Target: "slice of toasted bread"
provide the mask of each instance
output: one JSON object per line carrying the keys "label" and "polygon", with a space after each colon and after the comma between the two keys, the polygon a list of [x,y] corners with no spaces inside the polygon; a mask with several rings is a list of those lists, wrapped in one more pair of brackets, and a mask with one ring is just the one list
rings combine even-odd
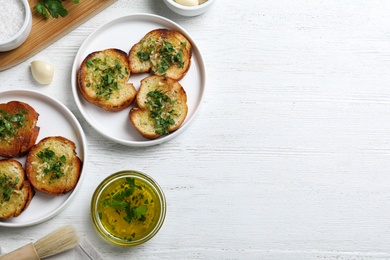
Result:
{"label": "slice of toasted bread", "polygon": [[132,46],[129,55],[129,57],[131,72],[135,74],[149,72],[153,74],[160,75],[174,79],[179,80],[185,76],[190,67],[192,52],[192,46],[189,40],[184,35],[177,31],[165,29],[156,29],[146,34],[139,42]]}
{"label": "slice of toasted bread", "polygon": [[27,156],[26,163],[26,173],[28,179],[36,190],[53,195],[58,195],[66,193],[72,190],[76,185],[79,179],[82,167],[82,163],[76,152],[76,145],[71,141],[66,138],[59,136],[51,136],[43,139],[36,144],[30,151]]}
{"label": "slice of toasted bread", "polygon": [[156,75],[154,76],[150,76],[142,80],[136,99],[138,106],[132,108],[129,114],[129,118],[135,127],[145,138],[154,139],[172,132],[178,129],[185,119],[188,111],[186,92],[180,84],[180,83],[172,79]]}
{"label": "slice of toasted bread", "polygon": [[88,55],[84,60],[80,66],[77,77],[78,83],[78,88],[82,95],[87,101],[100,107],[108,111],[120,111],[130,106],[134,100],[136,95],[136,90],[133,84],[127,82],[130,76],[130,71],[127,54],[121,50],[115,49],[105,49],[105,50],[94,52]]}
{"label": "slice of toasted bread", "polygon": [[11,101],[9,102],[0,104],[0,156],[2,157],[11,158],[21,156],[27,153],[35,143],[39,133],[39,127],[36,125],[38,120],[39,115],[35,110],[35,109],[28,104],[20,101]]}
{"label": "slice of toasted bread", "polygon": [[30,202],[34,195],[34,191],[26,177],[25,172],[21,164],[17,161],[13,159],[5,159],[0,161],[0,218],[4,218],[17,217],[29,206]]}

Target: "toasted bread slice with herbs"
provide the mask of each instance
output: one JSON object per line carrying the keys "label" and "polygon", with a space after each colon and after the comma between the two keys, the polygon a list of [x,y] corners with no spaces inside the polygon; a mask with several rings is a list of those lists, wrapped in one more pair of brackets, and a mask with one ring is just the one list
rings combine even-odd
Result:
{"label": "toasted bread slice with herbs", "polygon": [[139,107],[133,107],[129,114],[129,118],[135,127],[145,138],[154,139],[172,132],[176,130],[181,126],[185,119],[188,111],[187,100],[187,96],[185,91],[179,82],[170,78],[166,78],[156,75],[154,76],[150,76],[142,80],[140,88],[137,94],[136,101]]}
{"label": "toasted bread slice with herbs", "polygon": [[0,161],[0,218],[9,218],[18,216],[29,206],[30,202],[34,195],[34,191],[32,187],[26,177],[25,172],[20,162],[13,159],[5,159]]}
{"label": "toasted bread slice with herbs", "polygon": [[37,125],[39,115],[35,110],[35,109],[28,104],[20,101],[11,101],[9,102],[0,104],[0,157],[10,158],[22,156],[28,152],[35,143],[39,133],[39,128]]}
{"label": "toasted bread slice with herbs", "polygon": [[43,139],[36,144],[30,151],[27,156],[26,163],[26,173],[28,179],[36,190],[53,195],[58,195],[66,193],[72,190],[76,185],[79,179],[82,167],[82,163],[76,152],[76,145],[67,138],[59,136],[51,136]]}
{"label": "toasted bread slice with herbs", "polygon": [[190,67],[192,54],[192,47],[191,43],[184,35],[177,31],[165,29],[156,29],[146,34],[139,42],[132,46],[129,56],[131,72],[135,74],[149,72],[156,75],[160,75],[174,79],[179,80],[185,76]]}
{"label": "toasted bread slice with herbs", "polygon": [[86,57],[80,66],[77,77],[78,83],[78,88],[82,95],[87,101],[100,107],[108,111],[120,111],[130,106],[134,100],[136,95],[136,90],[132,83],[127,82],[130,76],[130,69],[127,54],[121,50],[112,48],[91,53]]}

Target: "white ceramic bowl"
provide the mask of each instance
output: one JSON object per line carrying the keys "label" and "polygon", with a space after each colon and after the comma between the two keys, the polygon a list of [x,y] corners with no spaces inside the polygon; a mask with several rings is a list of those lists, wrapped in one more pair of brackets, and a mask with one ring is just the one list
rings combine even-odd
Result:
{"label": "white ceramic bowl", "polygon": [[196,6],[185,6],[177,3],[173,0],[163,0],[164,2],[168,7],[168,8],[174,12],[183,16],[196,16],[201,14],[205,12],[210,9],[212,5],[217,1],[215,0],[209,0],[206,2],[200,5]]}
{"label": "white ceramic bowl", "polygon": [[32,15],[28,0],[17,0],[22,2],[25,10],[25,18],[22,26],[18,32],[10,38],[7,40],[0,42],[0,52],[10,51],[11,50],[15,49],[21,45],[22,45],[29,35],[31,31],[32,23]]}

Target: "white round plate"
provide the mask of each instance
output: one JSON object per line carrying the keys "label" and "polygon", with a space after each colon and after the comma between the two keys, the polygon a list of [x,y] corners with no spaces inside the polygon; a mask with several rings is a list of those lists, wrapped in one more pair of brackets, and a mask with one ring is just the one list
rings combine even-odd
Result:
{"label": "white round plate", "polygon": [[[76,118],[68,108],[58,101],[50,97],[38,92],[27,90],[13,90],[0,93],[0,103],[6,103],[13,100],[27,103],[35,109],[39,115],[37,126],[41,127],[36,143],[42,139],[49,136],[62,136],[74,142],[76,146],[76,151],[78,155],[83,163],[82,171],[78,182],[75,188],[70,192],[64,195],[56,196],[46,194],[36,191],[28,208],[22,214],[17,217],[6,219],[0,219],[0,226],[15,227],[29,226],[41,223],[53,217],[62,211],[74,197],[81,186],[86,174],[87,150],[87,144],[85,135],[83,130]],[[18,158],[12,158],[18,160],[25,169],[26,156]]]}
{"label": "white round plate", "polygon": [[[202,100],[204,92],[206,79],[205,67],[203,59],[199,50],[195,42],[189,34],[181,27],[175,23],[165,18],[150,14],[133,14],[127,16],[121,17],[107,23],[99,28],[90,35],[81,46],[74,60],[72,71],[72,90],[75,101],[81,113],[89,124],[98,132],[107,138],[122,144],[135,147],[156,145],[172,139],[184,131],[192,120],[197,112]],[[193,51],[191,63],[191,67],[184,78],[180,82],[187,94],[188,113],[186,119],[183,124],[179,129],[172,133],[154,140],[149,140],[143,137],[134,127],[128,118],[128,114],[131,108],[118,112],[108,112],[86,101],[82,96],[77,87],[77,71],[80,65],[87,55],[95,51],[103,50],[109,48],[116,48],[128,53],[133,45],[137,43],[150,31],[159,28],[164,28],[176,30],[182,33],[192,43]],[[129,80],[138,90],[141,80],[150,75],[145,73],[143,74],[132,74]]]}

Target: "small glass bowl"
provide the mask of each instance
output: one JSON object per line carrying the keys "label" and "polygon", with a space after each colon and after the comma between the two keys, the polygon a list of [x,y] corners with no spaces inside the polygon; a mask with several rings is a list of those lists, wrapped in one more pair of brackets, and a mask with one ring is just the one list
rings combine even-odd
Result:
{"label": "small glass bowl", "polygon": [[[144,243],[154,237],[163,224],[166,214],[166,202],[164,194],[161,188],[152,178],[145,174],[137,171],[127,170],[112,174],[101,182],[93,194],[91,204],[91,214],[94,227],[101,236],[108,241],[114,244],[124,246],[134,246]],[[129,195],[129,189],[133,189],[132,195]],[[145,206],[147,209],[145,214]]]}
{"label": "small glass bowl", "polygon": [[28,0],[18,0],[22,2],[25,10],[25,18],[22,26],[18,32],[10,38],[4,41],[0,42],[0,52],[4,52],[9,51],[15,49],[24,43],[25,41],[28,37],[31,31],[32,25],[32,15]]}

